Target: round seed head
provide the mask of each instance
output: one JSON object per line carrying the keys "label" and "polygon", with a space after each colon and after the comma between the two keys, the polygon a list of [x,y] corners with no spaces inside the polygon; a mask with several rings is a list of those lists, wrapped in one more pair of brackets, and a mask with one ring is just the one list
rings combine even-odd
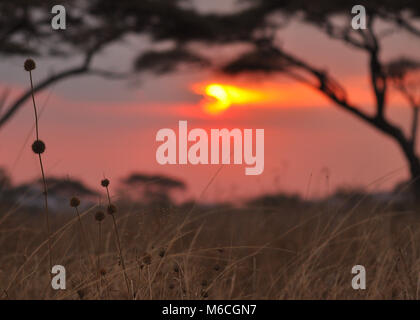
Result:
{"label": "round seed head", "polygon": [[160,248],[159,255],[162,259],[165,255],[166,251],[163,247],[161,250]]}
{"label": "round seed head", "polygon": [[79,206],[80,204],[80,200],[76,197],[72,197],[70,200],[70,206],[75,208]]}
{"label": "round seed head", "polygon": [[117,207],[115,205],[111,204],[107,207],[107,213],[111,215],[112,215],[117,212]]}
{"label": "round seed head", "polygon": [[107,272],[106,271],[104,268],[101,268],[99,271],[99,272],[101,276],[105,276]]}
{"label": "round seed head", "polygon": [[32,148],[33,152],[37,154],[41,154],[45,152],[46,147],[44,142],[40,140],[36,140],[32,145]]}
{"label": "round seed head", "polygon": [[101,222],[103,219],[104,221],[105,215],[102,211],[99,211],[95,213],[95,220],[99,222]]}
{"label": "round seed head", "polygon": [[101,185],[104,187],[108,187],[110,183],[110,182],[108,179],[104,179],[101,181]]}
{"label": "round seed head", "polygon": [[147,265],[150,265],[152,261],[152,258],[150,254],[146,254],[143,258],[143,263]]}
{"label": "round seed head", "polygon": [[36,64],[34,60],[29,58],[26,61],[25,59],[24,65],[24,69],[29,72],[30,71],[34,70],[36,68]]}

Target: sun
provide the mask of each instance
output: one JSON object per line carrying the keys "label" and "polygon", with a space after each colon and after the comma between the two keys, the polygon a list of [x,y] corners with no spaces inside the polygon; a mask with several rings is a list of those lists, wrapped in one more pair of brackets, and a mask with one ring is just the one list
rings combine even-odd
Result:
{"label": "sun", "polygon": [[208,97],[212,97],[216,100],[212,102],[208,102],[205,109],[211,113],[217,113],[222,111],[230,107],[232,103],[231,99],[226,88],[222,85],[218,84],[211,84],[206,87],[205,92]]}
{"label": "sun", "polygon": [[246,88],[230,85],[218,83],[213,83],[202,86],[195,91],[206,96],[206,98],[203,102],[205,111],[211,114],[218,114],[224,111],[233,105],[239,105],[250,104],[266,100],[266,96],[263,92]]}

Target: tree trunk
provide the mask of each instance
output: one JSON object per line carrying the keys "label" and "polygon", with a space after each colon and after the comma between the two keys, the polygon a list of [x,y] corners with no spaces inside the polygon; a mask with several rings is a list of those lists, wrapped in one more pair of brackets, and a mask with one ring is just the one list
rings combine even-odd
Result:
{"label": "tree trunk", "polygon": [[409,184],[410,188],[417,201],[417,198],[420,202],[420,158],[416,155],[415,148],[414,144],[410,143],[401,143],[399,140],[399,144],[408,163],[410,172],[410,179]]}

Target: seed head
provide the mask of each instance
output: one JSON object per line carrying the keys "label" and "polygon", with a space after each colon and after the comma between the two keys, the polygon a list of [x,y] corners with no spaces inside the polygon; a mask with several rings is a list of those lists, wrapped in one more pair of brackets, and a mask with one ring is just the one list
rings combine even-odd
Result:
{"label": "seed head", "polygon": [[105,215],[102,211],[99,211],[95,213],[95,220],[99,222],[101,222],[103,219],[104,221]]}
{"label": "seed head", "polygon": [[79,198],[75,197],[72,197],[70,200],[70,206],[75,208],[79,206],[80,205],[80,201]]}
{"label": "seed head", "polygon": [[105,276],[107,272],[106,271],[104,268],[101,268],[99,271],[99,272],[101,276]]}
{"label": "seed head", "polygon": [[37,154],[41,154],[45,152],[46,147],[44,142],[40,140],[36,140],[32,145],[32,148],[33,152]]}
{"label": "seed head", "polygon": [[143,263],[147,265],[150,265],[152,261],[152,258],[150,254],[146,254],[143,258]]}
{"label": "seed head", "polygon": [[108,179],[104,179],[101,181],[101,185],[106,188],[107,187],[109,186],[110,182]]}
{"label": "seed head", "polygon": [[34,70],[36,68],[36,64],[34,60],[29,58],[26,61],[25,59],[24,65],[24,69],[29,72],[30,71]]}
{"label": "seed head", "polygon": [[160,248],[159,255],[162,259],[165,255],[166,251],[163,247],[161,250]]}
{"label": "seed head", "polygon": [[115,205],[111,204],[107,207],[107,213],[111,215],[112,215],[117,212],[117,207]]}

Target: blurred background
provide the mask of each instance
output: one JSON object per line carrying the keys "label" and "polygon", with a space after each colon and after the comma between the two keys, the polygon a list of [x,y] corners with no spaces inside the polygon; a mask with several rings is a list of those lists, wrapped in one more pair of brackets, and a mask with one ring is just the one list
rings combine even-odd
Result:
{"label": "blurred background", "polygon": [[[134,172],[144,182],[159,176],[179,182],[183,187],[173,189],[178,199],[198,198],[214,175],[215,179],[202,197],[203,202],[239,200],[264,194],[296,194],[305,198],[327,197],[340,189],[355,189],[383,194],[391,192],[399,183],[413,179],[413,165],[395,137],[346,108],[343,104],[354,106],[373,119],[380,108],[387,120],[409,137],[417,117],[418,89],[416,77],[420,48],[419,4],[415,1],[371,1],[367,4],[367,30],[355,30],[351,28],[353,2],[309,1],[217,0],[61,1],[66,10],[66,30],[52,30],[51,25],[53,1],[18,1],[0,2],[0,165],[3,169],[3,184],[18,186],[39,180],[39,163],[30,148],[34,138],[33,112],[28,93],[29,81],[22,64],[27,57],[35,58],[38,67],[33,73],[35,85],[41,86],[36,94],[40,117],[40,137],[48,145],[44,158],[47,176],[53,179],[80,183],[93,195],[104,175],[123,188]],[[218,174],[219,167],[210,165],[158,165],[155,159],[157,131],[162,128],[177,128],[178,120],[187,120],[190,128],[249,128],[265,130],[265,170],[261,176],[245,176],[243,166],[224,166]],[[209,105],[217,104],[220,97],[209,95],[205,88],[214,84],[260,94],[261,98],[230,102],[223,109],[209,112]],[[417,143],[412,139],[414,155]],[[81,189],[72,183],[72,191]]]}
{"label": "blurred background", "polygon": [[[56,1],[26,0],[1,0],[0,11],[0,299],[372,299],[419,299],[420,242],[419,223],[420,167],[418,132],[420,97],[420,1],[407,0],[391,1],[269,0],[64,0],[66,30],[53,30],[51,23],[58,13],[50,13]],[[179,120],[187,120],[189,128],[265,129],[265,171],[259,176],[245,176],[245,165],[158,165],[156,161],[156,133],[163,128],[177,129]],[[36,133],[30,86],[32,74],[39,119],[39,137],[47,146],[39,160],[31,149]],[[51,265],[65,265],[68,277],[66,290],[49,290]],[[351,269],[358,264],[367,269],[367,290],[353,290]],[[27,58],[36,60],[36,69],[28,73],[23,66]],[[40,159],[46,174],[45,185],[40,173]]]}

